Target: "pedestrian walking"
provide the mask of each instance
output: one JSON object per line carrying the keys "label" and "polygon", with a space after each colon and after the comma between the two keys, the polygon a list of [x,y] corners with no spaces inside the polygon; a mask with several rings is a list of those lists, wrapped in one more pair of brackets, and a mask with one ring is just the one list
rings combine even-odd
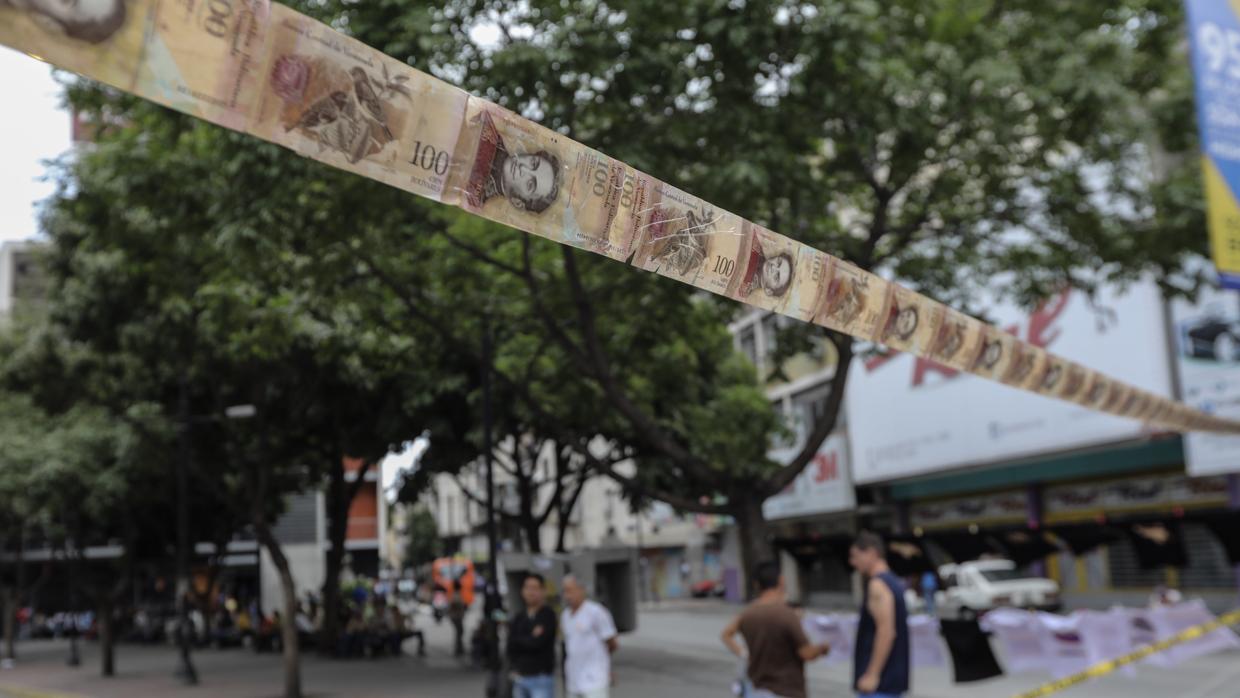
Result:
{"label": "pedestrian walking", "polygon": [[546,605],[545,579],[539,574],[531,572],[526,574],[521,591],[522,598],[525,604],[525,612],[516,615],[510,623],[507,648],[507,654],[512,673],[513,689],[513,698],[555,698],[555,643],[557,635],[557,620],[554,611]]}
{"label": "pedestrian walking", "polygon": [[864,576],[863,595],[854,647],[854,688],[862,698],[898,698],[910,689],[910,648],[904,585],[886,564],[884,541],[875,533],[861,532],[849,550],[849,563]]}
{"label": "pedestrian walking", "polygon": [[[750,690],[745,694],[753,698],[807,698],[804,664],[830,652],[829,644],[815,645],[807,639],[797,612],[788,605],[785,585],[778,562],[770,561],[759,564],[754,570],[753,579],[759,595],[722,631],[721,640],[732,652],[747,663],[746,673]],[[744,648],[735,640],[738,632],[744,640]]]}
{"label": "pedestrian walking", "polygon": [[462,592],[459,588],[459,583],[454,583],[449,591],[450,599],[448,604],[447,615],[452,625],[454,638],[453,645],[453,653],[456,658],[465,655],[464,642],[464,622],[468,607],[463,598]]}
{"label": "pedestrian walking", "polygon": [[604,606],[587,598],[586,590],[574,576],[568,574],[563,581],[563,595],[568,607],[562,612],[561,621],[565,645],[565,672],[568,698],[608,698],[610,685],[612,681],[610,655],[618,649],[617,633],[612,616]]}
{"label": "pedestrian walking", "polygon": [[926,570],[921,577],[920,584],[924,601],[925,610],[928,615],[932,616],[936,616],[936,601],[935,594],[937,590],[937,576],[932,570]]}

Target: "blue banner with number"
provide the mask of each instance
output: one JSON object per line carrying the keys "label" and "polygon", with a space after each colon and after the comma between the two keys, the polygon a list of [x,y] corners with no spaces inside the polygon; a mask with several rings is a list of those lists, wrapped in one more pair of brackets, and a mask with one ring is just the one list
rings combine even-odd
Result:
{"label": "blue banner with number", "polygon": [[1213,259],[1223,286],[1240,289],[1240,199],[1236,196],[1240,189],[1240,0],[1188,0],[1189,29],[1196,89],[1196,99],[1202,146],[1202,161],[1207,201],[1209,231]]}

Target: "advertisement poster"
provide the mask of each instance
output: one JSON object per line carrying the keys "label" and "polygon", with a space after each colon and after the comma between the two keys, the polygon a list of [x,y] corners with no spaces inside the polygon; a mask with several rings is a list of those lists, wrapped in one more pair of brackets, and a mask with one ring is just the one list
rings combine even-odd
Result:
{"label": "advertisement poster", "polygon": [[[1240,292],[1216,287],[1202,290],[1195,304],[1179,300],[1172,302],[1172,314],[1177,340],[1176,366],[1185,403],[1206,412],[1226,417],[1240,417]],[[1240,472],[1240,436],[1199,432],[1194,432],[1185,437],[1186,466],[1189,473],[1195,476]]]}
{"label": "advertisement poster", "polygon": [[[1109,415],[1077,404],[1016,389],[907,354],[893,353],[860,358],[850,374],[847,395],[853,478],[857,483],[871,483],[1132,439],[1148,433],[1144,422]],[[1171,370],[1161,296],[1153,283],[1140,283],[1121,293],[1104,288],[1093,301],[1080,291],[1061,293],[1031,312],[1002,303],[988,313],[1001,330],[1083,366],[1099,369],[1116,378],[1160,396],[1170,396]]]}
{"label": "advertisement poster", "polygon": [[[847,438],[837,433],[826,439],[813,459],[786,490],[766,500],[763,505],[763,512],[768,520],[773,520],[850,510],[855,507],[855,497],[849,470]],[[771,454],[774,459],[780,462],[790,461],[797,453],[795,449],[782,449]]]}
{"label": "advertisement poster", "polygon": [[1223,287],[1240,288],[1240,205],[1236,196],[1240,188],[1240,3],[1235,0],[1189,0],[1187,4],[1198,117],[1202,147],[1202,163],[1206,194],[1212,255]]}

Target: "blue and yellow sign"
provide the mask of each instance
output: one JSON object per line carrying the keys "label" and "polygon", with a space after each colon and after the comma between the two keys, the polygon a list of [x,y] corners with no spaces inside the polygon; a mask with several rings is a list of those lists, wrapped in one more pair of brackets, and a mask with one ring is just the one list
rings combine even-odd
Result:
{"label": "blue and yellow sign", "polygon": [[1222,286],[1240,289],[1240,202],[1237,195],[1240,190],[1240,0],[1187,0],[1200,134],[1212,254]]}

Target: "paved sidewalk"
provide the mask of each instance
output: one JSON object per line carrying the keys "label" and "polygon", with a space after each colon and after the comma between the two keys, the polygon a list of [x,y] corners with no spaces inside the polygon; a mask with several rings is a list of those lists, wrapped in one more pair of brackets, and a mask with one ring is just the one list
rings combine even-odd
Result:
{"label": "paved sidewalk", "polygon": [[[197,687],[182,687],[172,675],[177,655],[172,647],[120,645],[117,652],[118,677],[104,680],[99,675],[97,646],[83,642],[83,665],[75,670],[64,665],[68,646],[62,642],[42,641],[19,644],[19,660],[16,668],[0,672],[0,698],[203,698],[211,695],[244,698],[272,698],[281,695],[281,664],[279,655],[259,655],[243,650],[201,650],[194,655],[203,683]],[[707,601],[701,604],[642,610],[638,632],[622,635],[614,669],[618,682],[611,698],[719,698],[727,696],[738,668],[719,642],[719,632],[737,608]],[[463,698],[483,695],[484,675],[450,656],[451,626],[424,620],[420,625],[427,634],[429,656],[339,661],[306,654],[302,665],[305,694],[316,698]],[[1240,652],[1204,657],[1171,669],[1139,667],[1135,677],[1111,676],[1057,694],[1066,698],[1231,698],[1240,697]],[[953,685],[949,669],[917,669],[911,698],[1005,698],[1041,684],[1048,676],[1021,674],[968,685]],[[825,666],[819,663],[809,667],[811,696],[849,697],[850,668],[843,664]]]}

